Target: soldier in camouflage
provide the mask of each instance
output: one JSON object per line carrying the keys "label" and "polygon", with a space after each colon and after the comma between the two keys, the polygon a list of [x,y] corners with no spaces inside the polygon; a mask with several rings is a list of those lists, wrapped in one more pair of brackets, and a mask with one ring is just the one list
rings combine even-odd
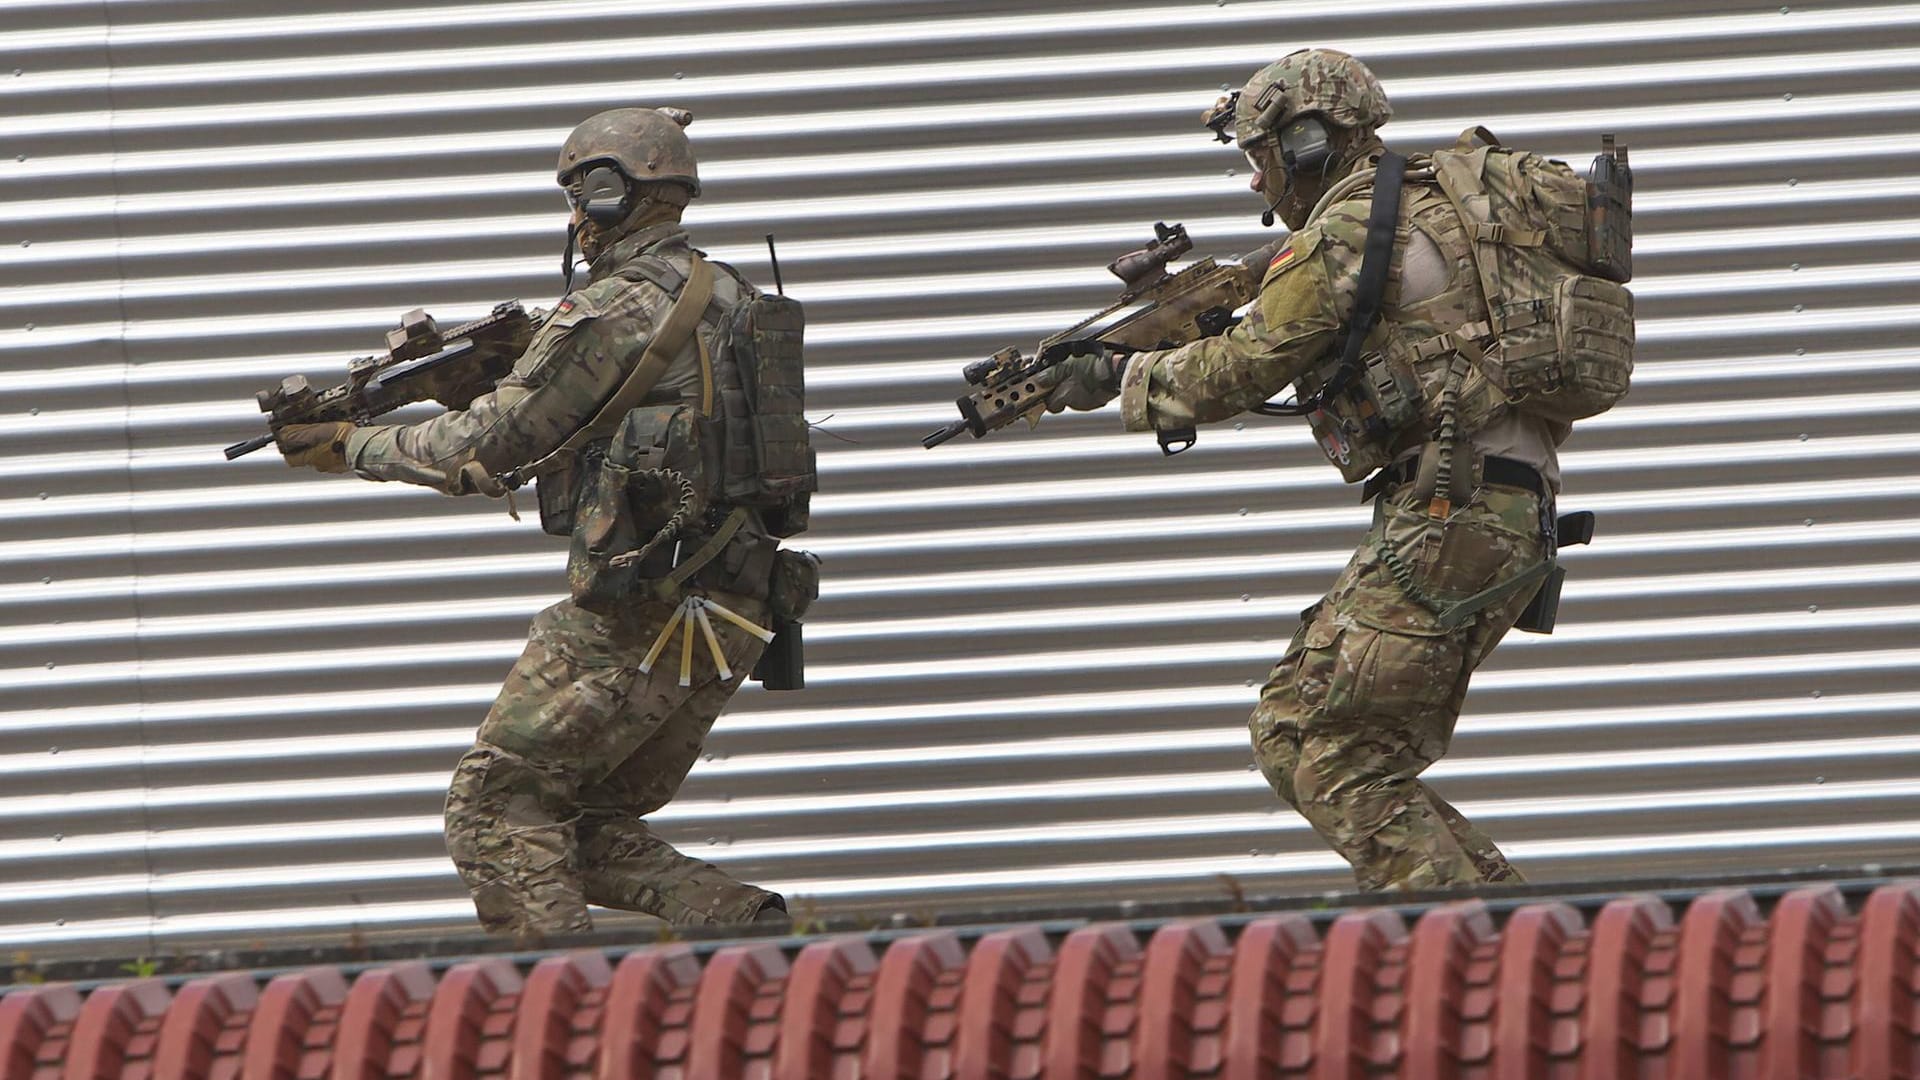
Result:
{"label": "soldier in camouflage", "polygon": [[[1262,691],[1250,728],[1256,759],[1268,781],[1352,867],[1361,888],[1407,890],[1523,880],[1492,841],[1419,778],[1446,751],[1472,674],[1527,607],[1530,590],[1502,598],[1456,626],[1437,615],[1444,602],[1473,595],[1544,559],[1543,522],[1560,483],[1556,451],[1569,425],[1521,407],[1498,407],[1465,433],[1466,455],[1450,455],[1468,483],[1453,501],[1418,480],[1433,455],[1434,424],[1418,423],[1380,450],[1375,523],[1328,595],[1302,613],[1301,626]],[[1177,430],[1247,412],[1293,383],[1302,402],[1317,389],[1309,376],[1340,353],[1368,233],[1373,166],[1386,151],[1375,130],[1392,115],[1384,93],[1371,71],[1346,53],[1316,49],[1297,52],[1262,70],[1221,110],[1254,168],[1251,187],[1293,231],[1290,244],[1272,261],[1249,316],[1225,334],[1163,352],[1077,356],[1049,408],[1098,408],[1118,396],[1128,430]],[[1437,341],[1457,355],[1451,334],[1485,334],[1489,313],[1461,216],[1417,157],[1407,171],[1380,321],[1366,341],[1369,350],[1416,353]],[[1336,432],[1322,437],[1323,450],[1347,473],[1351,451]],[[1425,417],[1436,417],[1441,382],[1424,381]]]}
{"label": "soldier in camouflage", "polygon": [[[643,818],[671,800],[698,754],[711,725],[761,654],[762,640],[726,619],[712,619],[726,674],[702,652],[685,686],[672,662],[642,673],[644,655],[674,616],[675,604],[649,594],[609,604],[563,600],[535,616],[527,645],[454,775],[446,806],[447,846],[487,930],[529,938],[590,929],[587,904],[644,912],[681,925],[784,919],[784,900],[679,852],[651,833]],[[589,280],[558,302],[509,376],[465,408],[410,426],[311,425],[285,428],[278,441],[289,464],[428,486],[452,494],[501,494],[501,474],[537,472],[547,489],[550,465],[630,379],[677,297],[660,280],[690,276],[694,252],[679,219],[699,188],[696,162],[682,127],[692,118],[679,110],[618,109],[591,117],[571,134],[561,151],[557,176],[573,208],[567,263],[575,237],[590,267]],[[696,331],[679,346],[643,400],[687,404],[709,415],[713,390],[706,355],[728,307],[757,291],[731,267],[711,262],[713,294]],[[767,623],[767,597],[770,541],[748,513],[718,557],[688,583],[753,624]]]}

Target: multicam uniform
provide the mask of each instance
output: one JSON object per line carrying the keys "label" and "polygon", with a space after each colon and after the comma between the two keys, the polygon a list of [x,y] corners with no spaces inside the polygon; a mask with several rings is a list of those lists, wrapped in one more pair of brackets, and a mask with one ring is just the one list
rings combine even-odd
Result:
{"label": "multicam uniform", "polygon": [[[1463,625],[1448,630],[1431,607],[1414,601],[1382,551],[1392,552],[1424,595],[1440,602],[1468,597],[1543,559],[1543,519],[1559,481],[1556,448],[1569,429],[1521,411],[1506,411],[1469,436],[1476,476],[1471,497],[1434,522],[1410,475],[1400,475],[1380,489],[1373,526],[1327,596],[1302,613],[1301,626],[1267,682],[1250,725],[1257,761],[1269,781],[1353,867],[1362,888],[1422,888],[1521,879],[1493,843],[1418,778],[1446,750],[1472,674],[1526,608],[1529,592],[1489,606]],[[1264,402],[1338,354],[1340,333],[1354,307],[1372,193],[1368,184],[1322,210],[1273,261],[1250,317],[1225,334],[1171,351],[1134,355],[1121,376],[1121,403],[1128,430],[1174,430],[1228,417]],[[1409,347],[1488,318],[1458,216],[1416,159],[1401,201],[1396,244],[1380,322],[1366,342],[1370,351],[1394,339]],[[1489,456],[1519,461],[1545,479],[1545,491],[1485,479],[1478,471]],[[1395,456],[1405,461],[1426,439],[1412,431]]]}
{"label": "multicam uniform", "polygon": [[[446,808],[448,848],[488,930],[552,933],[589,929],[586,903],[644,912],[678,923],[743,922],[782,900],[681,853],[651,833],[642,818],[669,802],[683,781],[717,715],[761,655],[762,641],[726,619],[711,620],[731,673],[724,678],[702,648],[688,686],[679,685],[680,665],[665,662],[642,674],[642,660],[676,609],[675,602],[638,595],[615,604],[562,601],[535,616],[527,646],[455,773]],[[365,478],[443,486],[470,461],[495,475],[540,461],[587,424],[634,370],[675,297],[640,269],[665,264],[683,278],[691,272],[692,249],[678,224],[664,222],[628,235],[592,262],[590,282],[561,300],[509,377],[468,407],[416,425],[362,428],[346,442],[347,464]],[[766,626],[771,549],[776,545],[752,513],[731,541],[689,584],[751,622]],[[723,263],[714,267],[713,296],[696,336],[681,348],[644,400],[682,404],[710,416],[713,390],[697,339],[710,339],[730,306],[755,290]]]}

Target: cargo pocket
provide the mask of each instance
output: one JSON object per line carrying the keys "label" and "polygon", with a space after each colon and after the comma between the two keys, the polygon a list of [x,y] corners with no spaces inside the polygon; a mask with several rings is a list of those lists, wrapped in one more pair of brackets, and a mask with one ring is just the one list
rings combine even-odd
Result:
{"label": "cargo pocket", "polygon": [[1330,720],[1411,718],[1417,714],[1443,706],[1450,701],[1461,669],[1462,651],[1454,636],[1425,636],[1395,633],[1359,623],[1328,628],[1328,634],[1310,635],[1301,673],[1303,685],[1311,678],[1320,697],[1316,711]]}

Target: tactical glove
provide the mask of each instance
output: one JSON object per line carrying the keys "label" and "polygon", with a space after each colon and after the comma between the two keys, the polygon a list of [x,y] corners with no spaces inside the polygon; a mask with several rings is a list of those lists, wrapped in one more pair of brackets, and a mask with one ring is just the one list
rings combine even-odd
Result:
{"label": "tactical glove", "polygon": [[342,421],[324,423],[288,425],[276,433],[276,442],[289,467],[310,467],[325,473],[343,473],[348,471],[345,450],[348,437],[356,430],[355,425]]}
{"label": "tactical glove", "polygon": [[1125,357],[1116,350],[1097,342],[1085,341],[1070,343],[1077,350],[1057,366],[1062,381],[1049,393],[1046,406],[1049,413],[1057,413],[1067,409],[1086,411],[1100,408],[1118,396],[1120,391],[1120,371]]}

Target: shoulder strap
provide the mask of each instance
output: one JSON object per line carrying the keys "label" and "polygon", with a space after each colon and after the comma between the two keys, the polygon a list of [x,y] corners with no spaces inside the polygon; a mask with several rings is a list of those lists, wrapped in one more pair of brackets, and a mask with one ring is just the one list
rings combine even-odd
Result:
{"label": "shoulder strap", "polygon": [[605,434],[630,410],[642,402],[695,331],[712,296],[714,280],[713,272],[699,253],[692,254],[692,267],[684,288],[675,299],[666,316],[655,330],[641,360],[590,421],[580,427],[557,449],[526,472],[530,475],[539,473],[541,465],[559,455],[570,453],[599,435]]}
{"label": "shoulder strap", "polygon": [[1264,415],[1307,416],[1321,409],[1326,402],[1342,393],[1361,372],[1360,358],[1366,336],[1379,319],[1396,236],[1407,161],[1403,155],[1386,150],[1373,172],[1374,183],[1361,268],[1358,274],[1355,301],[1342,341],[1341,358],[1326,383],[1309,398],[1295,402],[1262,404],[1253,410]]}
{"label": "shoulder strap", "polygon": [[1358,277],[1355,305],[1348,327],[1342,359],[1344,368],[1357,368],[1364,339],[1379,319],[1396,237],[1406,161],[1402,155],[1388,150],[1381,158],[1375,174],[1375,183],[1361,268]]}

